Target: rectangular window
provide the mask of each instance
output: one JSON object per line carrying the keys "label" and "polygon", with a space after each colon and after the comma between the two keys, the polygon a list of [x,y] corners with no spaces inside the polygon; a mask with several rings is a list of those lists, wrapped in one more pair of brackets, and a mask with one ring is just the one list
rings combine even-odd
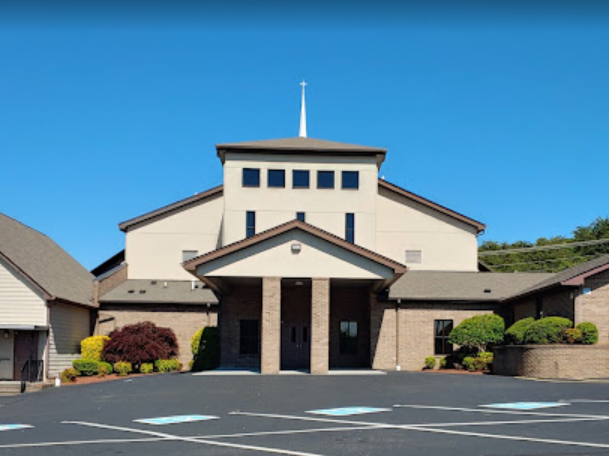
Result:
{"label": "rectangular window", "polygon": [[354,231],[354,214],[352,213],[348,213],[346,214],[345,225],[345,238],[348,242],[353,243],[354,243],[355,234]]}
{"label": "rectangular window", "polygon": [[182,261],[185,262],[190,260],[198,256],[198,251],[196,250],[183,250],[182,253]]}
{"label": "rectangular window", "polygon": [[240,338],[239,342],[240,350],[240,354],[246,355],[251,354],[259,354],[259,320],[240,320]]}
{"label": "rectangular window", "polygon": [[359,189],[359,171],[342,171],[342,189]]}
{"label": "rectangular window", "polygon": [[308,170],[293,170],[292,182],[293,188],[309,188],[310,184],[310,174]]}
{"label": "rectangular window", "polygon": [[334,189],[334,171],[317,171],[317,189]]}
{"label": "rectangular window", "polygon": [[434,339],[435,355],[449,355],[453,353],[453,346],[448,340],[450,334],[453,328],[453,320],[434,320]]}
{"label": "rectangular window", "polygon": [[249,212],[246,212],[246,237],[250,237],[255,235],[256,231],[256,219],[255,212],[251,211],[247,211]]}
{"label": "rectangular window", "polygon": [[418,264],[422,263],[422,251],[420,250],[406,250],[406,256],[405,260],[406,264],[411,264],[413,263]]}
{"label": "rectangular window", "polygon": [[305,222],[305,212],[297,212],[296,215],[297,220],[304,222]]}
{"label": "rectangular window", "polygon": [[256,169],[244,168],[242,171],[242,187],[260,187],[260,170]]}
{"label": "rectangular window", "polygon": [[281,188],[285,187],[285,170],[268,170],[268,187]]}
{"label": "rectangular window", "polygon": [[340,353],[342,355],[353,355],[357,354],[357,341],[358,333],[357,322],[353,321],[341,321],[340,324],[339,347]]}

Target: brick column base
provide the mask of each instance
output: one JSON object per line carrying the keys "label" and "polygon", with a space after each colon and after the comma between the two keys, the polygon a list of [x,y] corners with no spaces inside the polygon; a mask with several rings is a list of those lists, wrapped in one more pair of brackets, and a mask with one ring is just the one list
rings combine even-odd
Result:
{"label": "brick column base", "polygon": [[312,374],[327,374],[329,369],[329,340],[330,306],[330,280],[327,278],[312,278],[311,319],[311,349],[310,370]]}
{"label": "brick column base", "polygon": [[281,278],[277,277],[264,277],[262,280],[262,299],[261,346],[261,374],[278,374],[280,369],[281,331]]}

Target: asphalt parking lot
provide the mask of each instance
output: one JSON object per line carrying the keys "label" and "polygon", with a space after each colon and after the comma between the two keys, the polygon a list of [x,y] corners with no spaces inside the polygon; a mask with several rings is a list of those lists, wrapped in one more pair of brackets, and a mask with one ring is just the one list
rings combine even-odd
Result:
{"label": "asphalt parking lot", "polygon": [[[0,455],[115,455],[119,454],[176,455],[244,455],[267,454],[337,456],[367,455],[376,456],[419,454],[445,456],[498,455],[560,455],[609,454],[609,383],[543,382],[501,377],[416,373],[390,373],[386,375],[362,376],[195,376],[189,374],[168,374],[87,385],[56,388],[21,396],[0,398]],[[30,427],[18,429],[3,427],[17,424]],[[166,418],[157,422],[146,422],[155,418]]]}

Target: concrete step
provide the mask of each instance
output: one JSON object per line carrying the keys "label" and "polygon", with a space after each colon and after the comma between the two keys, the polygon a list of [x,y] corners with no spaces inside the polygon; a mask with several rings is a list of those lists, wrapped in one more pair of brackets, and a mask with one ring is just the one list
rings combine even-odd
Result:
{"label": "concrete step", "polygon": [[0,382],[0,396],[6,396],[17,395],[21,393],[20,389],[21,387],[20,382],[6,381],[2,381],[4,382]]}

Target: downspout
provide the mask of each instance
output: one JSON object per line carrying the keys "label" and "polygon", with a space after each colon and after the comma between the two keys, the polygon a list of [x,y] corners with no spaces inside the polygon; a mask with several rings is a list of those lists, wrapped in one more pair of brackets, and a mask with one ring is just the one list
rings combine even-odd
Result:
{"label": "downspout", "polygon": [[400,329],[399,331],[400,325],[400,309],[401,299],[397,299],[396,304],[396,357],[395,364],[396,362],[395,371],[401,371],[400,360]]}

